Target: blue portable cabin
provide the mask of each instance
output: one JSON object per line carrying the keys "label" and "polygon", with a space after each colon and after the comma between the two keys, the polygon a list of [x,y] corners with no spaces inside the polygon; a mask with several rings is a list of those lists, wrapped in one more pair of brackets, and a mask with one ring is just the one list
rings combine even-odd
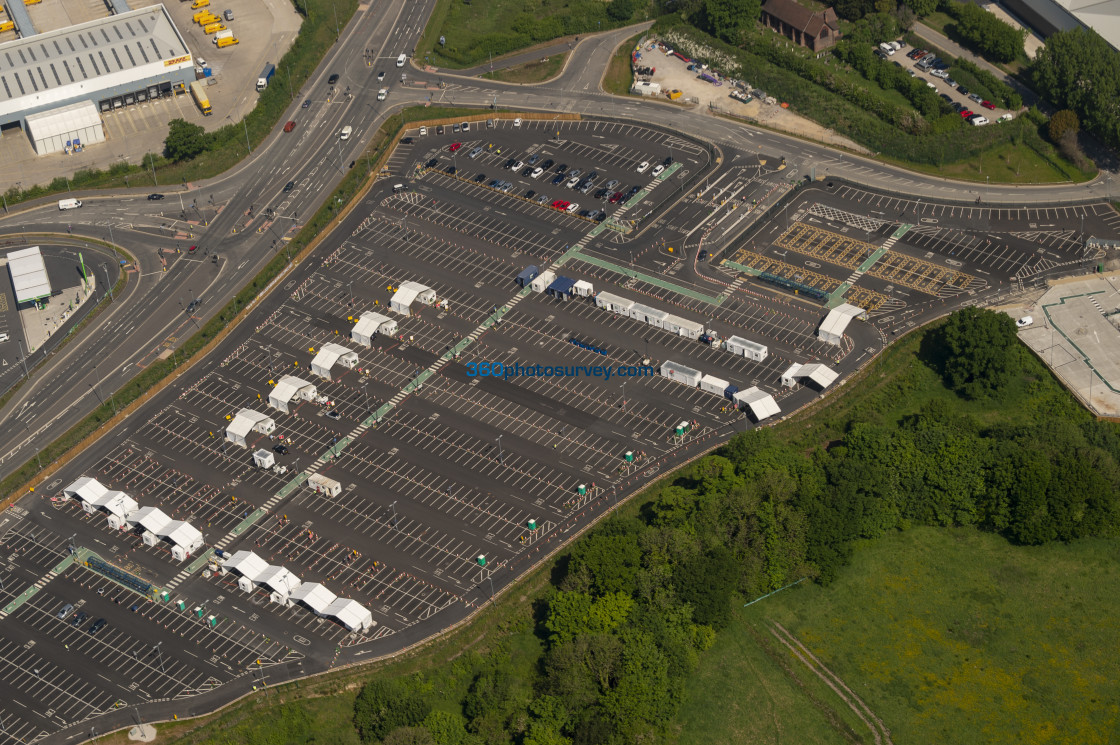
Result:
{"label": "blue portable cabin", "polygon": [[723,394],[726,399],[730,400],[734,400],[734,395],[740,391],[739,387],[732,384],[727,387]]}
{"label": "blue portable cabin", "polygon": [[574,287],[577,281],[568,277],[559,276],[546,289],[546,293],[557,299],[564,300],[569,300],[574,294]]}
{"label": "blue portable cabin", "polygon": [[531,265],[524,269],[517,277],[515,281],[519,286],[523,288],[527,286],[538,276],[539,272],[538,267]]}

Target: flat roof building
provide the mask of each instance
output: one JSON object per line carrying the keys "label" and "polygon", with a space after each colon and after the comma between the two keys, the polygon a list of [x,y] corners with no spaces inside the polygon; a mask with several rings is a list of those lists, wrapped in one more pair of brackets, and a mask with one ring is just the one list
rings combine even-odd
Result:
{"label": "flat roof building", "polygon": [[17,304],[27,303],[42,299],[50,296],[52,292],[44,261],[38,246],[9,252],[7,256],[9,270]]}
{"label": "flat roof building", "polygon": [[[73,104],[91,103],[98,113],[184,91],[195,78],[194,61],[185,41],[162,4],[145,7],[44,33],[26,34],[22,38],[0,44],[0,126],[17,123],[32,135],[35,126],[39,126],[42,139],[31,139],[39,153],[40,142],[49,148],[59,141],[60,132],[50,118],[38,120],[38,125],[28,126],[28,118],[35,114],[65,110]],[[88,120],[88,109],[84,107],[64,115],[83,122],[81,132],[92,133],[97,129]]]}

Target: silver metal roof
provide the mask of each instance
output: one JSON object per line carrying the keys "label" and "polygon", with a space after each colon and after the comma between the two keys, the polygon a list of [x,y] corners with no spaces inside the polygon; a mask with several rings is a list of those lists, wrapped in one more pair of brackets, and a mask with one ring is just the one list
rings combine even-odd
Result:
{"label": "silver metal roof", "polygon": [[190,52],[163,5],[155,5],[113,16],[0,44],[0,107],[20,99],[30,99],[27,105],[36,105],[69,98],[84,90],[90,93],[105,87],[156,74],[166,69],[190,62]]}

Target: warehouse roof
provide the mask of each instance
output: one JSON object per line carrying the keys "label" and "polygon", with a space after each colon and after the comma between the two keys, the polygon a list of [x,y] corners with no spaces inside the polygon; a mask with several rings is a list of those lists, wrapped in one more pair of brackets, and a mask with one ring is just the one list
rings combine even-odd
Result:
{"label": "warehouse roof", "polygon": [[83,95],[102,86],[106,87],[192,64],[190,51],[162,4],[147,7],[0,44],[0,111],[44,105]]}
{"label": "warehouse roof", "polygon": [[44,262],[39,247],[34,247],[13,251],[8,254],[8,263],[17,303],[29,302],[36,299],[50,296],[51,289]]}

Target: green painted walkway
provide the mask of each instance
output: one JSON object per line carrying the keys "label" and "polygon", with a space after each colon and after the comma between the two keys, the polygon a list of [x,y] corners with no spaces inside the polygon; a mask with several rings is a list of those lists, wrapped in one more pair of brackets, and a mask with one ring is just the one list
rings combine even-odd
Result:
{"label": "green painted walkway", "polygon": [[714,305],[720,305],[724,298],[705,294],[697,291],[627,267],[623,267],[611,262],[592,255],[581,254],[578,258],[582,261],[604,268],[621,273],[626,276],[638,279],[653,285],[666,289],[684,296]]}
{"label": "green painted walkway", "polygon": [[[862,275],[871,269],[883,256],[889,252],[894,243],[915,226],[908,224],[901,224],[898,228],[884,244],[871,253],[865,261],[860,264],[856,271]],[[844,294],[851,288],[854,283],[845,281],[830,294],[825,306],[830,309],[844,303]]]}

